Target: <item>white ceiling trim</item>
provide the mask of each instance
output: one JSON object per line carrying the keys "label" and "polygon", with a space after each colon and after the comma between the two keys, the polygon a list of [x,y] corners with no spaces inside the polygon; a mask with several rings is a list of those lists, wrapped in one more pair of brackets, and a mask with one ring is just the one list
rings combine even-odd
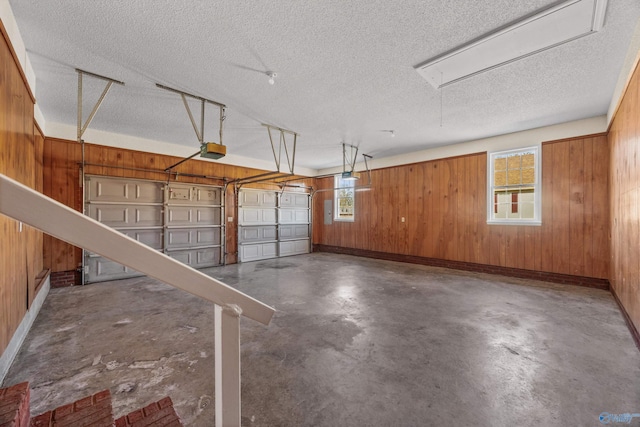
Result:
{"label": "white ceiling trim", "polygon": [[[372,169],[377,169],[465,155],[482,152],[497,151],[520,148],[538,144],[542,142],[606,132],[607,128],[607,120],[606,115],[544,127],[503,135],[434,148],[396,156],[370,160],[368,165]],[[338,167],[318,170],[319,175],[339,173],[343,170]],[[356,163],[355,170],[365,170],[364,162]]]}

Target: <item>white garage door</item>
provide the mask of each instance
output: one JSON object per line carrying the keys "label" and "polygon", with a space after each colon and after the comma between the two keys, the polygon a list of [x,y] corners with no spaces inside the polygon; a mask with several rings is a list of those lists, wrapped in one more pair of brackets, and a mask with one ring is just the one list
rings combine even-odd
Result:
{"label": "white garage door", "polygon": [[239,194],[238,218],[238,249],[240,262],[257,260],[306,253],[310,251],[311,220],[310,211],[310,195],[305,193],[280,192],[261,190],[242,189]]}
{"label": "white garage door", "polygon": [[[221,219],[223,214],[222,191],[220,187],[138,180],[97,176],[85,176],[85,214],[155,249],[196,268],[221,265],[223,245],[223,228]],[[141,274],[124,266],[97,255],[84,251],[84,283],[96,282],[136,276]]]}

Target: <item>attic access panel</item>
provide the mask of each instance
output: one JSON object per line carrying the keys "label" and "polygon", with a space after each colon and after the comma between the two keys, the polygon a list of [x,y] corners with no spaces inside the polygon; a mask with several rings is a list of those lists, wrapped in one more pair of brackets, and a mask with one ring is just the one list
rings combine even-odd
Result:
{"label": "attic access panel", "polygon": [[443,87],[461,80],[552,48],[598,31],[602,28],[607,4],[607,0],[570,0],[530,16],[444,54],[431,59],[415,67],[416,71],[436,89]]}

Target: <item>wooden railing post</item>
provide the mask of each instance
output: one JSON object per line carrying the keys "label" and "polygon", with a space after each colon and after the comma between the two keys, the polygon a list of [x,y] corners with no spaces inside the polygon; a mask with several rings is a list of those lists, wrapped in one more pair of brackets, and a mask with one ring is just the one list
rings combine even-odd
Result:
{"label": "wooden railing post", "polygon": [[229,305],[222,307],[216,304],[215,309],[215,421],[216,427],[225,427],[229,426],[240,427],[241,422],[240,347],[240,317],[242,310],[236,305]]}

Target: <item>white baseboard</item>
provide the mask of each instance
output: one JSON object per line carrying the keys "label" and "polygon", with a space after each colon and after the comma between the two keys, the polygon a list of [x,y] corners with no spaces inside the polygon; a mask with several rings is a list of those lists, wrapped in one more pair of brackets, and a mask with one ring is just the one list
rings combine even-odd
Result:
{"label": "white baseboard", "polygon": [[50,275],[47,275],[46,279],[33,302],[32,306],[27,312],[10,341],[8,346],[4,352],[0,357],[0,384],[2,384],[7,373],[12,363],[19,351],[48,294],[50,289]]}

